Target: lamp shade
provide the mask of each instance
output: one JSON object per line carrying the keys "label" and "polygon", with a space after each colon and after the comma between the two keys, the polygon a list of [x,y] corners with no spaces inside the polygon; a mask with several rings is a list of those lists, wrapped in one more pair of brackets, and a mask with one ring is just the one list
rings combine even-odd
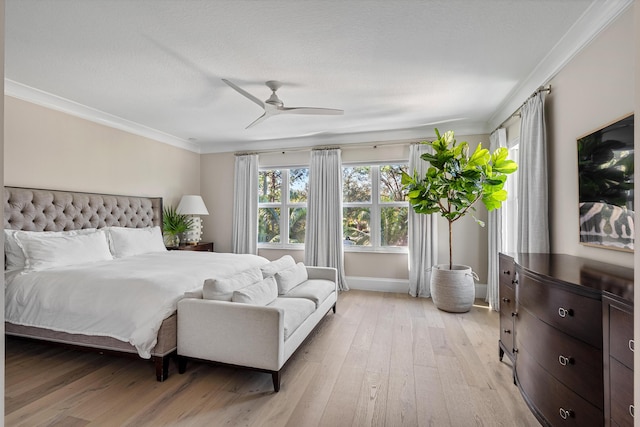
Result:
{"label": "lamp shade", "polygon": [[181,214],[192,215],[208,215],[209,213],[207,209],[201,196],[197,195],[183,195],[176,211]]}

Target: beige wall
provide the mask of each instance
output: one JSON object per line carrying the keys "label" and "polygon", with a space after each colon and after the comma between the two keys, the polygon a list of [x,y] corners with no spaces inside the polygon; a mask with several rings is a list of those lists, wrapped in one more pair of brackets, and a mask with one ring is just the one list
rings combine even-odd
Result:
{"label": "beige wall", "polygon": [[[234,154],[201,154],[201,167],[202,174],[201,185],[202,195],[211,215],[204,217],[204,238],[213,240],[218,251],[231,251],[232,208],[234,191],[233,186]],[[486,283],[487,269],[487,232],[469,216],[454,224],[454,263],[470,265],[479,275],[481,283]],[[396,279],[404,280],[408,279],[408,264],[407,253],[377,253],[345,252],[345,272],[348,276]],[[407,161],[409,153],[408,144],[379,144],[374,146],[349,146],[342,149],[342,163],[360,162]],[[309,164],[309,150],[289,151],[260,154],[260,165],[269,167],[300,166]],[[439,254],[439,262],[448,262],[448,233],[446,221],[440,219],[438,228]],[[260,249],[259,254],[269,259],[275,259],[285,254],[290,254],[298,261],[304,260],[304,252],[300,250],[287,251],[266,249]],[[458,141],[466,140],[474,147],[479,141],[488,146],[488,135],[477,135],[467,136],[457,135]],[[486,210],[479,204],[476,215],[480,219],[486,221]]]}
{"label": "beige wall", "polygon": [[234,168],[235,157],[233,153],[222,153],[220,154],[205,154],[200,156],[201,184],[201,194],[209,212],[208,216],[202,217],[203,225],[203,241],[213,241],[217,252],[231,252],[232,246],[232,231]]}
{"label": "beige wall", "polygon": [[630,253],[579,245],[577,146],[577,138],[618,118],[634,111],[634,81],[638,72],[634,67],[634,54],[639,49],[634,39],[633,12],[632,8],[620,17],[597,37],[551,80],[552,90],[547,99],[547,114],[548,122],[551,248],[552,252],[570,254],[626,266],[633,266],[633,257]]}
{"label": "beige wall", "polygon": [[184,193],[198,194],[200,190],[200,169],[199,154],[158,142],[11,97],[5,95],[4,164],[4,175],[5,185],[144,196],[163,196],[166,204],[177,204]]}

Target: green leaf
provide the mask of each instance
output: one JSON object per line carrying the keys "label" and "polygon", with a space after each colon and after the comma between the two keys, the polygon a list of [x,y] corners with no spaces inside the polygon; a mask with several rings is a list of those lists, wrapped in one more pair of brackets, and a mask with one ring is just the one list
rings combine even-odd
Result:
{"label": "green leaf", "polygon": [[401,183],[404,186],[406,186],[415,182],[413,178],[405,172],[403,170],[402,174]]}
{"label": "green leaf", "polygon": [[515,161],[509,160],[504,160],[493,164],[493,169],[494,171],[506,174],[510,174],[514,172],[518,169],[518,167]]}
{"label": "green leaf", "polygon": [[491,157],[488,149],[483,149],[481,144],[478,144],[475,151],[469,160],[467,165],[468,167],[475,166],[482,166],[487,165]]}

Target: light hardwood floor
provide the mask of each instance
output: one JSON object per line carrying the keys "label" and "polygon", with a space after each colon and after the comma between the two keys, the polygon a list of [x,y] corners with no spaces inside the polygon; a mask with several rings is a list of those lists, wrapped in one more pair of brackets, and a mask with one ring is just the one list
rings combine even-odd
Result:
{"label": "light hardwood floor", "polygon": [[270,374],[190,362],[186,374],[180,375],[172,363],[169,378],[163,383],[156,382],[152,362],[76,351],[56,346],[8,338],[6,344],[5,424],[30,426],[49,425],[72,426],[102,425],[111,426],[390,426],[539,426],[513,383],[510,362],[498,360],[498,314],[480,306],[474,306],[468,314],[451,314],[438,311],[429,299],[416,299],[402,294],[350,291],[340,295],[337,314],[330,313],[290,360],[283,371],[281,392],[273,393]]}

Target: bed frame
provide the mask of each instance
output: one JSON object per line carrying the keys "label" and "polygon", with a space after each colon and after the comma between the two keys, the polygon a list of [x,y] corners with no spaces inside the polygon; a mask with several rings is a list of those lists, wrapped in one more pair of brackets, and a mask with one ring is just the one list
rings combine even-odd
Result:
{"label": "bed frame", "polygon": [[[4,229],[35,231],[63,231],[111,226],[119,226],[137,228],[162,225],[162,197],[138,197],[37,189],[14,187],[4,187]],[[48,329],[18,325],[5,321],[5,335],[41,340],[67,345],[80,349],[138,357],[137,350],[131,344],[111,338],[59,332]],[[162,382],[168,377],[169,360],[176,354],[177,342],[177,317],[175,313],[164,320],[158,334],[157,345],[151,350],[151,357],[154,362],[157,380]]]}

